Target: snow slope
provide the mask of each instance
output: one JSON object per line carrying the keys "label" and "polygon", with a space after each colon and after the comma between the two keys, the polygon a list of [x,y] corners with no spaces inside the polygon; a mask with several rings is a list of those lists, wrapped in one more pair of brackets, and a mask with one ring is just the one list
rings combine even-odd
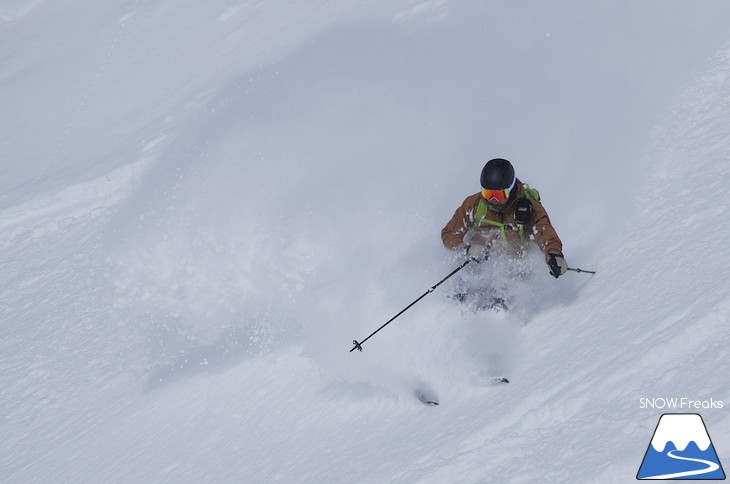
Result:
{"label": "snow slope", "polygon": [[[0,385],[0,482],[632,482],[660,414],[668,410],[640,408],[641,397],[730,401],[727,358],[730,258],[725,250],[730,119],[730,54],[726,2],[557,2],[342,1],[218,0],[195,2],[8,0],[0,6]],[[480,166],[493,155],[511,158],[521,178],[539,188],[572,265],[600,271],[596,277],[571,273],[555,281],[535,256],[533,278],[519,282],[503,281],[504,261],[494,260],[458,275],[506,283],[518,303],[509,315],[469,311],[448,298],[457,281],[445,284],[364,345],[364,353],[348,353],[353,338],[363,338],[460,263],[443,249],[437,234],[464,197],[476,191]],[[683,409],[701,412],[721,461],[730,456],[730,425],[725,408]],[[428,408],[413,398],[416,388],[435,394],[443,405]],[[510,385],[487,385],[493,373],[509,375]]]}

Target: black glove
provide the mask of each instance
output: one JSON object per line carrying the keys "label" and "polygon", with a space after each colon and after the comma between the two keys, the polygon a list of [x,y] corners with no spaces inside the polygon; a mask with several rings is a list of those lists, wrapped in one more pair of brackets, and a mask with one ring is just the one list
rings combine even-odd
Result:
{"label": "black glove", "polygon": [[562,253],[560,252],[550,252],[546,257],[546,262],[549,266],[551,275],[557,278],[567,272],[568,268],[567,262],[566,262]]}
{"label": "black glove", "polygon": [[488,258],[488,247],[484,245],[478,244],[474,244],[470,245],[467,245],[465,252],[467,257],[472,260],[478,263]]}

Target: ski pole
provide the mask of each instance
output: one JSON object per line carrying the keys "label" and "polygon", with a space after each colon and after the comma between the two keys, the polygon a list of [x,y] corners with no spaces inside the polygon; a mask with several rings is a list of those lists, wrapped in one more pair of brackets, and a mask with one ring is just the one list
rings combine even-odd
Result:
{"label": "ski pole", "polygon": [[569,268],[566,270],[570,271],[574,271],[578,273],[583,273],[596,274],[596,272],[594,271],[583,270],[579,268]]}
{"label": "ski pole", "polygon": [[354,347],[349,351],[351,352],[356,349],[362,353],[362,346],[365,342],[406,311],[427,295],[434,291],[437,287],[447,280],[462,269],[473,260],[472,259],[468,259],[462,263],[462,264],[441,280],[429,289],[423,294],[389,320],[368,336],[360,342],[353,340]]}

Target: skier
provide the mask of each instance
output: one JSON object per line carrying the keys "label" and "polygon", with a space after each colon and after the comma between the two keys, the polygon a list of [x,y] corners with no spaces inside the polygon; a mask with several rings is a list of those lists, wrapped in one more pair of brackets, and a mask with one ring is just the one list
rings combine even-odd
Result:
{"label": "skier", "polygon": [[566,273],[568,266],[562,252],[562,243],[551,223],[547,213],[539,200],[539,193],[516,178],[514,168],[508,160],[498,158],[488,161],[482,169],[480,181],[482,188],[481,192],[467,197],[441,232],[443,244],[448,249],[465,251],[466,256],[477,262],[484,260],[494,251],[502,252],[512,258],[518,258],[524,255],[530,241],[535,242],[544,255],[551,275],[557,278]]}

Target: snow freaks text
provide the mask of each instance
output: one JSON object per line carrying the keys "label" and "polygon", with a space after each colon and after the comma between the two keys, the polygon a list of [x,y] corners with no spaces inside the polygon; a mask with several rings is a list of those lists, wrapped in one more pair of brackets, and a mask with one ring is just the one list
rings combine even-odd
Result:
{"label": "snow freaks text", "polygon": [[708,400],[697,400],[685,397],[677,398],[650,398],[642,397],[639,401],[640,409],[661,409],[684,410],[717,409],[724,408],[724,402],[720,400],[715,400],[711,398]]}

